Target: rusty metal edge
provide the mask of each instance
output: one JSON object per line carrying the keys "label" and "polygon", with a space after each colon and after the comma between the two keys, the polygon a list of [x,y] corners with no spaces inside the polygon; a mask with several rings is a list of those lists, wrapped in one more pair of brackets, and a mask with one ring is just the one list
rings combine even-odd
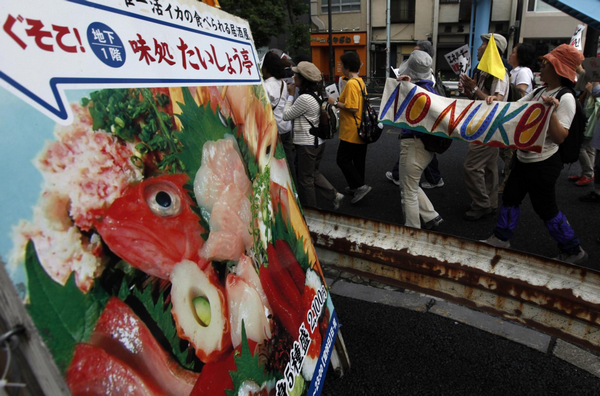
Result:
{"label": "rusty metal edge", "polygon": [[5,264],[0,260],[0,328],[9,329],[17,325],[23,325],[26,330],[25,336],[22,337],[15,351],[16,358],[13,364],[17,364],[27,388],[21,392],[26,395],[70,395],[68,388],[62,377],[53,357],[43,341],[31,318],[28,314],[5,268]]}
{"label": "rusty metal edge", "polygon": [[[411,229],[392,224],[305,208],[305,216],[315,246],[321,260],[324,250],[352,260],[366,261],[379,265],[384,272],[392,269],[414,274],[427,279],[439,279],[469,288],[496,294],[500,300],[513,300],[541,310],[544,314],[555,316],[545,321],[534,321],[514,309],[507,311],[486,305],[463,296],[449,293],[412,282],[405,282],[391,277],[358,270],[349,265],[340,265],[333,262],[324,263],[349,272],[381,282],[442,298],[528,326],[591,350],[600,353],[600,340],[596,343],[549,325],[565,318],[579,324],[579,328],[589,328],[595,331],[600,330],[600,302],[592,297],[600,297],[600,273],[595,271],[533,255],[515,251],[493,248],[477,242],[446,235]],[[462,249],[478,257],[466,265],[457,260],[440,260],[441,257],[453,258],[452,250],[448,246]],[[494,272],[503,261],[520,268],[512,277]],[[577,285],[577,287],[549,287],[537,281],[538,277],[553,280],[558,276],[557,284]],[[390,243],[383,234],[391,235],[395,239],[394,248],[390,249]],[[420,250],[414,246],[414,239],[423,245]],[[429,281],[427,285],[437,284]],[[580,293],[583,288],[587,293]]]}

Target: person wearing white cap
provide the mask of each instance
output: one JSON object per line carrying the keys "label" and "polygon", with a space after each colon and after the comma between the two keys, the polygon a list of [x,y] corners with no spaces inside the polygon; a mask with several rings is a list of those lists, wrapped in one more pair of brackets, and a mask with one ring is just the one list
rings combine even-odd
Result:
{"label": "person wearing white cap", "polygon": [[[321,90],[321,72],[313,63],[304,61],[291,69],[294,73],[294,83],[287,86],[289,96],[285,104],[283,112],[283,121],[289,121],[294,120],[293,127],[293,140],[297,155],[297,187],[301,202],[307,206],[317,207],[316,192],[317,188],[323,196],[332,203],[334,209],[338,209],[345,195],[339,193],[320,172],[319,167],[325,148],[325,140],[310,134],[311,125],[319,126],[322,99],[319,94]],[[299,96],[294,100],[296,86],[299,90]]]}
{"label": "person wearing white cap", "polygon": [[[468,148],[464,164],[464,177],[467,190],[472,199],[470,209],[463,216],[465,220],[473,221],[488,217],[493,216],[498,207],[498,190],[499,182],[497,161],[499,154],[499,148],[471,143]],[[506,101],[508,97],[509,85],[509,76],[507,70],[503,80],[482,71],[477,82],[465,74],[460,75],[460,83],[466,95],[473,100],[484,100],[489,104],[492,100],[499,101]],[[501,57],[507,46],[506,39],[501,35],[494,33],[493,37]],[[492,34],[485,34],[480,36],[483,42],[478,49],[477,58],[481,60]]]}
{"label": "person wearing white cap", "polygon": [[[426,150],[424,144],[421,139],[422,133],[407,129],[402,129],[400,134],[399,181],[402,197],[401,201],[405,219],[404,226],[421,229],[421,217],[424,229],[436,229],[444,221],[435,210],[432,204],[419,184],[423,172],[432,160],[434,153]],[[430,92],[437,94],[433,86],[431,67],[433,58],[423,51],[417,50],[412,52],[408,60],[400,64],[398,81],[409,81]]]}

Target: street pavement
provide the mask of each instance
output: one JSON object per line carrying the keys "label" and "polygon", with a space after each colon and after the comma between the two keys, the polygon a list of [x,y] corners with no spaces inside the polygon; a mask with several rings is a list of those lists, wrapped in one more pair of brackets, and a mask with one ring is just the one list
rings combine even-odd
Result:
{"label": "street pavement", "polygon": [[[455,321],[444,316],[432,314],[426,308],[422,311],[383,304],[370,297],[376,292],[374,288],[358,297],[356,291],[336,296],[334,280],[332,291],[333,298],[352,365],[351,370],[339,379],[329,370],[323,393],[329,395],[592,395],[600,393],[600,378],[557,357],[553,350],[565,342],[549,337],[545,348],[537,349],[479,329],[478,322],[492,318],[486,314],[472,317],[470,321]],[[477,240],[489,237],[496,222],[495,217],[473,222],[463,220],[463,213],[468,210],[470,202],[463,180],[462,167],[468,143],[455,140],[447,152],[438,156],[445,187],[425,191],[444,221],[437,232]],[[337,212],[403,225],[399,188],[385,178],[385,172],[391,169],[398,158],[399,144],[397,135],[385,132],[380,140],[368,147],[366,181],[374,189],[361,201],[353,206],[348,195]],[[579,173],[579,164],[573,164],[570,169],[564,169],[557,185],[558,206],[566,215],[590,257],[584,267],[600,270],[600,245],[596,241],[600,236],[600,204],[581,203],[577,198],[591,190],[593,186],[579,187],[567,181],[567,176]],[[526,198],[522,206],[521,218],[512,245],[514,249],[546,257],[554,257],[559,253],[556,245]],[[339,191],[343,191],[347,184],[335,161],[338,139],[328,140],[320,171]],[[587,357],[587,369],[600,365],[599,357],[584,351]],[[318,207],[332,211],[331,203],[318,196]],[[400,299],[405,295],[396,291]],[[534,331],[523,327],[522,331]],[[360,285],[347,287],[369,287]]]}

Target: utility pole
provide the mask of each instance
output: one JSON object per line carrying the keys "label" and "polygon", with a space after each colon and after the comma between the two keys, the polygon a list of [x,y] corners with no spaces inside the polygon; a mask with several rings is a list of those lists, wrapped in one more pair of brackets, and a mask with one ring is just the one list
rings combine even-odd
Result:
{"label": "utility pole", "polygon": [[386,66],[385,73],[386,79],[390,77],[390,41],[391,31],[390,33],[391,25],[390,11],[391,5],[391,0],[386,0],[386,26],[387,30],[386,39]]}
{"label": "utility pole", "polygon": [[329,71],[330,83],[335,82],[334,74],[335,56],[333,48],[332,33],[332,15],[331,0],[328,0],[328,32],[329,54]]}

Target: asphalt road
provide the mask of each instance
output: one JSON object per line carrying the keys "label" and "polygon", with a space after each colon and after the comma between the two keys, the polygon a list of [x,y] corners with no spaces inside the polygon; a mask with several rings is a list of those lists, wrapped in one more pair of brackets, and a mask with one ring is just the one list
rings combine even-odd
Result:
{"label": "asphalt road", "polygon": [[327,396],[366,395],[498,395],[597,395],[600,384],[600,379],[555,357],[491,334],[440,316],[356,300],[339,296],[333,296],[342,331],[352,366],[350,371],[341,378],[335,378],[331,367],[327,375],[322,394]]}
{"label": "asphalt road", "polygon": [[[447,152],[438,156],[439,165],[445,185],[440,188],[425,190],[429,198],[444,220],[437,232],[478,240],[485,239],[491,235],[496,221],[495,217],[488,218],[473,222],[464,220],[462,216],[469,208],[471,200],[466,190],[463,178],[463,164],[467,149],[468,143],[455,140]],[[372,191],[361,201],[354,205],[350,203],[349,195],[342,203],[339,212],[396,224],[403,224],[404,220],[400,200],[400,188],[385,178],[385,172],[392,169],[399,156],[399,141],[397,135],[384,132],[380,140],[368,147],[367,160],[366,183],[373,187]],[[600,245],[596,242],[600,235],[600,204],[580,202],[578,198],[594,189],[591,185],[580,187],[567,180],[568,175],[579,174],[580,165],[576,163],[563,170],[557,185],[557,197],[559,209],[566,215],[589,256],[588,260],[583,266],[600,271]],[[555,242],[550,236],[543,222],[534,212],[527,197],[522,206],[521,216],[515,238],[510,242],[513,249],[552,258],[557,256],[559,252]],[[320,168],[321,172],[341,193],[347,185],[344,178],[335,161],[339,140],[333,139],[328,141]],[[318,196],[318,204],[323,209],[332,210],[331,204]],[[499,168],[503,169],[503,162],[499,159]]]}

